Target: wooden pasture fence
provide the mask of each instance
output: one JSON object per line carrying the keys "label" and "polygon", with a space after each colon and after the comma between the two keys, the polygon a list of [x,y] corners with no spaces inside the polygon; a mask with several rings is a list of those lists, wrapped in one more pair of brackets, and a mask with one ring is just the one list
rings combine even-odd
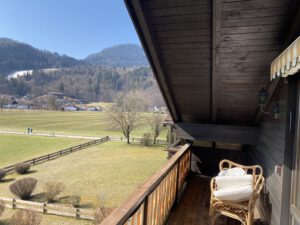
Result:
{"label": "wooden pasture fence", "polygon": [[[128,140],[124,137],[120,136],[121,137],[115,136],[110,136],[110,140],[115,141],[126,141]],[[142,138],[141,138],[134,137],[130,138],[131,143],[141,143],[142,139]],[[165,140],[159,139],[155,140],[157,141],[157,144],[166,144],[169,143]],[[153,143],[153,138],[151,142]]]}
{"label": "wooden pasture fence", "polygon": [[179,151],[173,156],[165,166],[141,186],[118,208],[114,210],[111,214],[100,223],[100,225],[165,225],[172,209],[176,204],[184,189],[186,180],[191,166],[191,155],[190,144],[186,144],[181,146]]}
{"label": "wooden pasture fence", "polygon": [[[32,165],[34,165],[42,163],[71,153],[87,148],[94,145],[100,144],[106,142],[110,140],[109,136],[105,136],[105,137],[95,140],[88,142],[75,146],[62,150],[49,154],[45,155],[35,158],[21,162],[20,163],[29,163]],[[18,163],[2,168],[2,169],[9,173],[13,172],[16,165],[19,164],[19,163]]]}
{"label": "wooden pasture fence", "polygon": [[53,204],[44,203],[40,203],[9,198],[2,198],[1,196],[0,201],[1,199],[4,203],[6,208],[15,209],[30,210],[41,213],[67,217],[75,218],[77,219],[94,220],[94,215],[95,211],[93,210],[82,209],[69,206],[64,206]]}

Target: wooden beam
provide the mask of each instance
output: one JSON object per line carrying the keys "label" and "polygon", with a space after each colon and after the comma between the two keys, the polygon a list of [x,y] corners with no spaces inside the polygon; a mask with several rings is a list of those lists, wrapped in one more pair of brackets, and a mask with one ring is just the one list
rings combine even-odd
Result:
{"label": "wooden beam", "polygon": [[220,38],[221,28],[222,8],[222,1],[218,0],[213,0],[213,19],[212,23],[213,27],[212,29],[213,33],[212,38],[212,64],[211,85],[211,119],[212,123],[216,123],[217,119],[217,107],[216,90],[217,92],[216,83],[218,78],[219,70],[219,50]]}
{"label": "wooden beam", "polygon": [[[286,49],[300,34],[300,6],[299,4],[297,11],[296,16],[295,14],[294,20],[290,28],[287,36],[285,39],[284,45],[283,46],[282,51]],[[276,79],[269,83],[269,85],[267,89],[269,93],[269,98],[267,104],[267,106],[269,102],[275,92],[280,80],[281,79],[277,77]],[[255,125],[257,125],[262,117],[263,115],[263,114],[260,109],[261,108],[258,108],[254,118],[253,121]]]}
{"label": "wooden beam", "polygon": [[134,25],[142,44],[155,77],[161,92],[167,105],[173,120],[178,122],[180,119],[177,109],[175,106],[175,102],[166,81],[164,71],[161,63],[159,57],[161,55],[158,46],[159,46],[156,42],[156,38],[152,30],[150,25],[149,25],[146,17],[146,13],[141,4],[141,0],[125,0],[126,5]]}
{"label": "wooden beam", "polygon": [[239,144],[252,145],[257,145],[257,127],[234,126],[228,125],[204,124],[180,123],[176,123],[175,125],[177,137],[182,139],[194,141],[197,140],[201,141],[205,141],[225,143]]}

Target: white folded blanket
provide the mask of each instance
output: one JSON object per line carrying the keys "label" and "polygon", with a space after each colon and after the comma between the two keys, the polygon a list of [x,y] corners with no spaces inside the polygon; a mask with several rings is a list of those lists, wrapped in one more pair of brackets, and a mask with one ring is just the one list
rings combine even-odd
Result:
{"label": "white folded blanket", "polygon": [[240,202],[249,200],[253,192],[253,186],[251,185],[245,185],[247,186],[234,187],[219,189],[213,192],[215,197],[221,199],[219,200],[224,200],[234,202]]}
{"label": "white folded blanket", "polygon": [[223,170],[219,172],[218,176],[236,176],[247,175],[246,171],[243,169],[239,167],[233,167],[235,168],[227,169]]}
{"label": "white folded blanket", "polygon": [[253,186],[253,176],[251,175],[244,175],[240,176],[218,176],[214,179],[216,179],[217,188],[220,189],[232,187],[249,186],[247,185]]}
{"label": "white folded blanket", "polygon": [[215,178],[216,180],[217,190],[214,191],[214,196],[219,199],[234,202],[240,202],[249,200],[253,192],[253,176],[246,173],[242,168],[236,167],[234,168],[233,168],[221,171],[217,177]]}

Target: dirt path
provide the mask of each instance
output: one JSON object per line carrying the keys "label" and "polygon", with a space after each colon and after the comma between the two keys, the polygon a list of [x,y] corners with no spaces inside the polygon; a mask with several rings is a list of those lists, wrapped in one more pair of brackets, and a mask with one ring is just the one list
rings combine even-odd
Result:
{"label": "dirt path", "polygon": [[37,133],[35,132],[31,134],[29,134],[25,132],[14,131],[10,131],[0,130],[0,134],[15,134],[20,135],[37,136],[53,137],[68,138],[80,139],[84,139],[95,140],[100,138],[98,137],[85,136],[73,135],[67,135],[51,133]]}

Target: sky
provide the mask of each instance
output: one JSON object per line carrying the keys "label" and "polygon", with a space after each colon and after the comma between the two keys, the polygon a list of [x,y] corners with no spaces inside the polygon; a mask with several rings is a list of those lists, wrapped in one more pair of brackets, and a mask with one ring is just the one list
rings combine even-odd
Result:
{"label": "sky", "polygon": [[139,40],[123,0],[0,0],[0,37],[10,38],[22,42],[27,43],[37,48],[68,55],[78,59],[82,59],[92,53],[98,52],[103,49],[117,44],[130,43],[140,44]]}

